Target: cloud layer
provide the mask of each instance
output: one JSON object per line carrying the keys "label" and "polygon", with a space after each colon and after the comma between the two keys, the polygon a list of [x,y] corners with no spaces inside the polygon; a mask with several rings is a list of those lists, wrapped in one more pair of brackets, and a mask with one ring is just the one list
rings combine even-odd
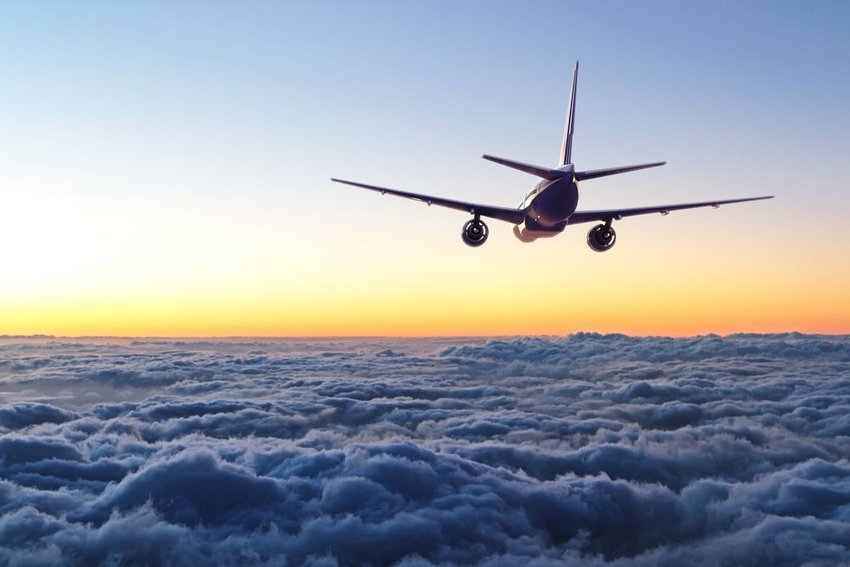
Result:
{"label": "cloud layer", "polygon": [[850,337],[751,335],[678,339],[579,334],[560,339],[479,340],[106,341],[0,340],[0,565],[132,564],[407,565],[451,564],[612,565],[830,565],[850,558]]}

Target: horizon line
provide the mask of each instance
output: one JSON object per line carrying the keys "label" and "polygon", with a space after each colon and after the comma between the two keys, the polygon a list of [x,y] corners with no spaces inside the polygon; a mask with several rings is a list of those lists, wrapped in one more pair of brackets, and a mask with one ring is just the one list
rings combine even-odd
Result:
{"label": "horizon line", "polygon": [[810,333],[794,330],[769,332],[739,331],[724,334],[711,332],[685,335],[635,334],[616,332],[579,331],[560,334],[547,333],[535,334],[531,333],[521,334],[474,334],[470,335],[456,334],[434,335],[318,335],[148,335],[58,335],[41,333],[29,334],[0,334],[0,340],[20,339],[25,340],[52,339],[62,340],[66,339],[77,340],[162,340],[173,341],[186,340],[190,341],[211,340],[281,340],[330,339],[369,340],[389,339],[400,340],[450,339],[544,338],[557,337],[566,337],[583,334],[606,336],[616,335],[637,338],[696,338],[713,336],[722,338],[740,335],[757,335],[761,336],[784,335],[819,336],[837,337],[850,335],[850,332],[826,332]]}

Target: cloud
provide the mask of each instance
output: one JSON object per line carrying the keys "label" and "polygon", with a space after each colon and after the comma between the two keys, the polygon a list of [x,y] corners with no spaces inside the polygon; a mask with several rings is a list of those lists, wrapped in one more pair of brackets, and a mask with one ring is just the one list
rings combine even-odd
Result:
{"label": "cloud", "polygon": [[12,430],[24,428],[34,424],[45,423],[61,423],[70,421],[76,417],[74,413],[66,411],[48,404],[36,403],[18,403],[0,407],[0,428],[4,428]]}
{"label": "cloud", "polygon": [[693,565],[835,564],[850,555],[850,338],[793,334],[713,336],[683,339],[580,334],[558,339],[533,338],[489,341],[407,340],[65,341],[11,338],[0,341],[0,382],[6,401],[0,411],[0,565],[125,564],[414,565],[446,564],[529,565]]}

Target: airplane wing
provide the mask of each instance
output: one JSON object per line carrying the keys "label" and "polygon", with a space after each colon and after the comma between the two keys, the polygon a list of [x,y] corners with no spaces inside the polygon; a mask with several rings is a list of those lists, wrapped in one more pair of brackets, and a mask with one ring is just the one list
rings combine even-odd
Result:
{"label": "airplane wing", "polygon": [[598,221],[606,222],[610,220],[618,220],[625,217],[632,216],[656,213],[665,215],[672,211],[679,210],[703,207],[712,207],[716,208],[721,205],[751,201],[770,199],[774,196],[761,196],[756,197],[726,200],[721,200],[692,203],[656,206],[645,207],[589,211],[577,211],[569,217],[567,224],[575,224],[587,222]]}
{"label": "airplane wing", "polygon": [[462,211],[469,213],[517,224],[521,223],[525,217],[524,211],[517,209],[492,206],[460,201],[377,186],[339,179],[331,177],[332,181],[379,192],[383,194],[388,194],[424,202],[429,205],[436,205]]}

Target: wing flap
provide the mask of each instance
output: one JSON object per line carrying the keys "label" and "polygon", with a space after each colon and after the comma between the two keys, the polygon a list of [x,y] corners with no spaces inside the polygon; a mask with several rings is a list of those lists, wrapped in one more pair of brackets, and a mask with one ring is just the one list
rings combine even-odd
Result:
{"label": "wing flap", "polygon": [[435,205],[495,219],[517,224],[521,223],[525,216],[522,210],[461,201],[394,189],[334,178],[330,178],[332,181],[370,190],[423,202],[429,205]]}
{"label": "wing flap", "polygon": [[666,214],[672,211],[704,207],[718,207],[722,205],[736,203],[769,199],[773,199],[773,195],[756,197],[726,200],[720,200],[691,203],[632,208],[617,209],[590,211],[577,211],[568,219],[567,224],[575,224],[587,222],[599,221],[606,222],[610,220],[618,220],[625,217],[657,213],[662,214]]}

